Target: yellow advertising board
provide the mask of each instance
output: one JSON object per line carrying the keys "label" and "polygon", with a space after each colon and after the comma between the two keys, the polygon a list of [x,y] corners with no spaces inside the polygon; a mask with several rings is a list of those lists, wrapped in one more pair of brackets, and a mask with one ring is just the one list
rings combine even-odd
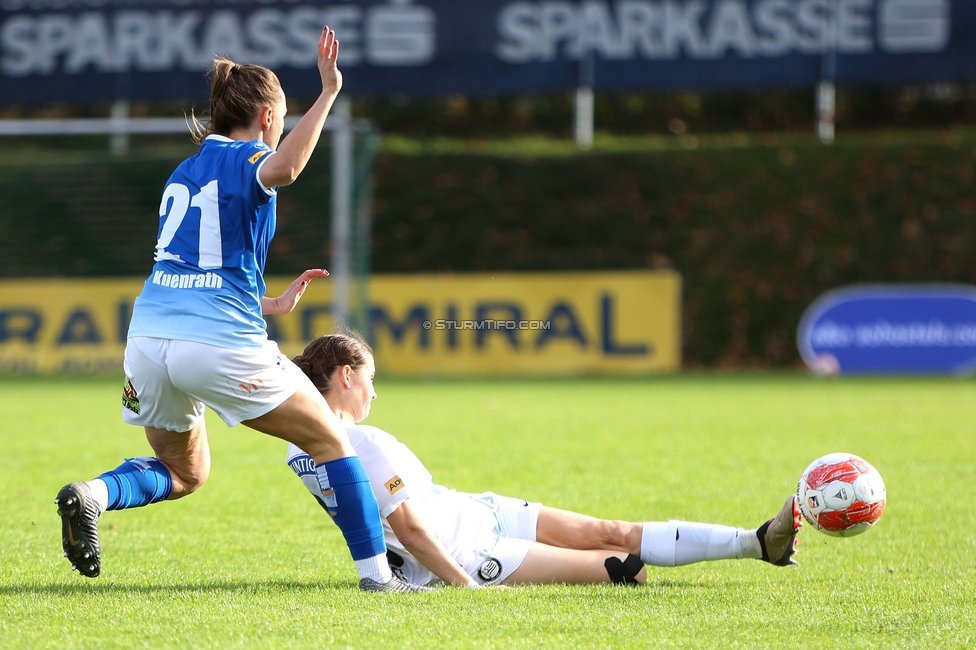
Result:
{"label": "yellow advertising board", "polygon": [[[368,310],[361,328],[374,348],[379,372],[405,376],[550,375],[585,373],[627,374],[674,371],[680,367],[680,277],[673,272],[637,271],[633,272],[382,275],[370,277]],[[0,372],[37,372],[120,371],[127,327],[133,301],[142,287],[143,279],[48,279],[0,281]],[[331,285],[327,279],[314,281],[293,314],[268,317],[269,334],[289,356],[298,354],[309,340],[331,330]],[[268,278],[268,295],[279,295],[293,278]]]}

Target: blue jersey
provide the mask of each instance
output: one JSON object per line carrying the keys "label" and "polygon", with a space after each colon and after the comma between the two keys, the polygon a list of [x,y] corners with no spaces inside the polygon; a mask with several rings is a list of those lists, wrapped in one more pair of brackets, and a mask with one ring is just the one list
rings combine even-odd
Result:
{"label": "blue jersey", "polygon": [[263,277],[268,249],[276,228],[276,190],[262,186],[259,176],[260,168],[275,152],[260,141],[245,142],[211,134],[202,144],[199,153],[183,162],[171,176],[165,188],[159,211],[160,222],[153,269],[134,305],[128,335],[200,342],[226,348],[260,347],[266,339],[266,326],[260,304],[266,288]]}

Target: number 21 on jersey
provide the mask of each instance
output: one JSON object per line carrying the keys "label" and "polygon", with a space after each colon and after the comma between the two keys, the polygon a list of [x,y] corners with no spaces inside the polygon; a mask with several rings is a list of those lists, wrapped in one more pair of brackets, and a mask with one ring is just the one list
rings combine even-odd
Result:
{"label": "number 21 on jersey", "polygon": [[[169,260],[188,263],[181,255],[191,256],[195,251],[198,256],[197,266],[202,269],[213,269],[222,267],[222,250],[218,198],[218,182],[214,179],[191,198],[189,189],[184,184],[174,183],[167,186],[163,194],[159,210],[160,219],[164,218],[163,225],[155,250],[155,261]],[[177,232],[183,224],[189,208],[197,208],[200,214],[198,246],[197,251],[188,250],[182,251],[169,250]]]}

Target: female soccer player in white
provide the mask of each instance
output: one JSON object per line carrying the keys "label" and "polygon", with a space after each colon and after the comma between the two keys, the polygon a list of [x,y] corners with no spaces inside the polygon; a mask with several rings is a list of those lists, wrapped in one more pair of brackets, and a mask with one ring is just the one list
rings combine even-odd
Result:
{"label": "female soccer player in white", "polygon": [[[474,587],[499,584],[595,583],[599,582],[642,583],[647,579],[644,565],[675,566],[707,560],[757,558],[779,566],[794,564],[796,534],[802,524],[795,496],[790,497],[776,517],[754,530],[679,521],[635,523],[603,520],[491,493],[465,494],[436,485],[419,459],[393,436],[377,428],[356,424],[367,417],[376,394],[373,385],[375,368],[370,347],[358,337],[331,334],[313,341],[294,361],[328,401],[345,426],[355,450],[363,462],[381,510],[391,563],[413,584],[439,583]],[[288,464],[327,511],[333,511],[329,499],[319,488],[312,458],[293,443],[288,449]]]}
{"label": "female soccer player in white", "polygon": [[277,189],[294,182],[308,162],[343,80],[336,64],[340,45],[333,30],[324,27],[318,46],[318,65],[322,86],[320,96],[283,141],[286,98],[276,74],[266,68],[217,58],[212,68],[209,126],[195,124],[201,151],[181,164],[167,181],[159,212],[160,221],[153,269],[134,305],[125,353],[124,421],[144,427],[155,457],[134,458],[91,481],[68,484],[57,494],[65,555],[84,576],[97,577],[101,569],[97,521],[103,511],[137,507],[194,493],[209,477],[210,457],[204,419],[205,406],[212,407],[229,426],[241,424],[299,445],[311,455],[320,491],[330,492],[336,521],[345,537],[361,577],[360,587],[368,591],[410,591],[413,587],[392,576],[386,557],[383,530],[368,479],[339,421],[312,383],[279,353],[276,343],[268,340],[263,315],[291,312],[311,279],[328,274],[319,269],[307,271],[279,298],[266,297],[263,275],[268,249],[275,231]]}

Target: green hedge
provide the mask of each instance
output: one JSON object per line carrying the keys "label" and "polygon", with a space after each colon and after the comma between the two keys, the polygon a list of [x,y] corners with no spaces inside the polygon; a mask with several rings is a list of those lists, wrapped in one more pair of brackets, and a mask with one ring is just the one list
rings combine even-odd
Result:
{"label": "green hedge", "polygon": [[976,282],[976,201],[974,163],[976,139],[960,135],[924,142],[855,141],[826,147],[808,141],[780,147],[775,144],[541,158],[461,155],[411,156],[384,154],[379,158],[374,239],[375,271],[432,271],[531,270],[675,267],[684,277],[684,358],[687,366],[784,366],[798,363],[794,334],[802,311],[823,291],[857,282]]}
{"label": "green hedge", "polygon": [[[928,136],[852,138],[826,148],[806,138],[781,138],[764,142],[668,140],[675,148],[649,143],[590,154],[567,153],[566,145],[536,146],[387,147],[376,160],[373,271],[380,272],[677,268],[684,277],[684,360],[691,367],[789,366],[798,363],[793,334],[806,305],[826,290],[859,282],[976,282],[975,134],[963,133]],[[0,276],[75,275],[141,275],[148,273],[157,220],[158,198],[168,173],[186,150],[168,156],[136,154],[121,162],[99,154],[17,157],[0,164]],[[296,185],[280,193],[280,230],[269,258],[268,273],[291,273],[328,261],[328,155],[317,155]]]}

